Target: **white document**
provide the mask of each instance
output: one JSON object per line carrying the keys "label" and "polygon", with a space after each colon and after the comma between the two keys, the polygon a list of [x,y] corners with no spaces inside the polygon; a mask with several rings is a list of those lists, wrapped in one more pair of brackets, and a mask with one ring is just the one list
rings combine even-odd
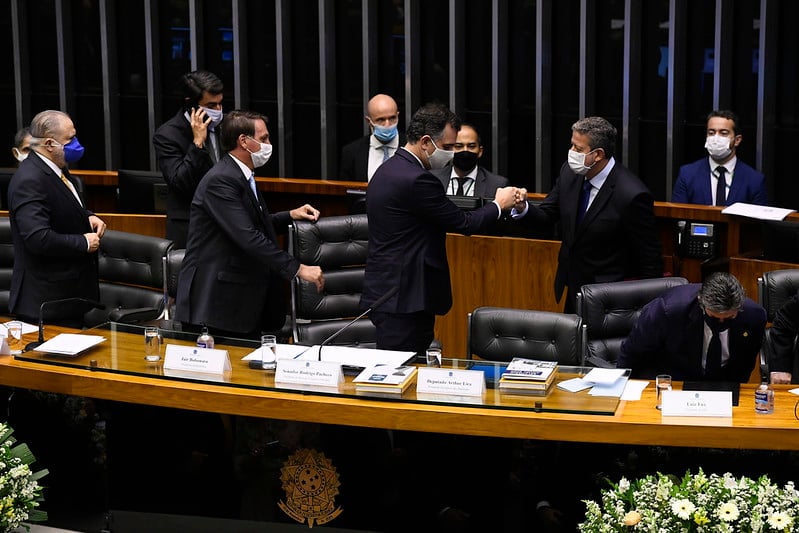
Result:
{"label": "white document", "polygon": [[[331,346],[325,345],[322,349],[321,361],[332,362],[347,366],[364,368],[378,364],[401,366],[415,356],[415,352],[409,351],[398,351],[348,347],[342,346]],[[314,361],[319,360],[319,344],[311,347],[301,347],[304,349],[298,354],[292,357],[299,360],[307,360]],[[280,351],[276,359],[281,359]]]}
{"label": "white document", "polygon": [[[276,344],[276,359],[288,359],[293,358],[308,349],[308,346],[295,344]],[[254,350],[241,359],[247,361],[254,360],[261,361],[261,348],[259,347]]]}
{"label": "white document", "polygon": [[799,388],[795,388],[788,391],[788,392],[793,394],[795,395],[799,395]]}
{"label": "white document", "polygon": [[794,210],[767,206],[763,206],[739,202],[737,202],[722,210],[723,214],[743,216],[763,220],[782,220],[790,214],[796,211]]}
{"label": "white document", "polygon": [[87,349],[92,347],[106,339],[101,336],[78,334],[62,333],[47,341],[36,348],[35,351],[49,353],[72,356],[76,355]]}
{"label": "white document", "polygon": [[623,376],[626,371],[625,369],[607,368],[594,368],[585,375],[582,379],[597,384],[614,384],[619,378]]}
{"label": "white document", "polygon": [[573,378],[561,382],[556,385],[557,388],[563,390],[574,393],[593,387],[593,383],[585,380],[581,378]]}
{"label": "white document", "polygon": [[[38,333],[38,326],[23,321],[19,321],[22,325],[22,334],[24,335],[32,333]],[[6,323],[0,324],[0,335],[7,337],[7,330],[6,326],[9,322],[4,322]]]}
{"label": "white document", "polygon": [[596,383],[589,392],[589,395],[600,397],[615,397],[620,398],[624,391],[628,381],[627,377],[622,377],[611,383]]}
{"label": "white document", "polygon": [[641,395],[643,391],[648,385],[651,382],[644,380],[628,380],[627,384],[621,397],[621,400],[632,401],[638,401],[641,399]]}

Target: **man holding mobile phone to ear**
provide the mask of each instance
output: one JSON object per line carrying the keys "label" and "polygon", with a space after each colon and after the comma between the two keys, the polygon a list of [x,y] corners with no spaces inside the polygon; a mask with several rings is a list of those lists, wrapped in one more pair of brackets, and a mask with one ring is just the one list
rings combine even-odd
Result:
{"label": "man holding mobile phone to ear", "polygon": [[190,206],[196,187],[204,175],[220,158],[218,128],[222,120],[223,82],[212,72],[198,70],[182,76],[183,94],[183,106],[176,115],[158,128],[152,138],[160,170],[168,187],[166,237],[174,242],[175,248],[186,248]]}

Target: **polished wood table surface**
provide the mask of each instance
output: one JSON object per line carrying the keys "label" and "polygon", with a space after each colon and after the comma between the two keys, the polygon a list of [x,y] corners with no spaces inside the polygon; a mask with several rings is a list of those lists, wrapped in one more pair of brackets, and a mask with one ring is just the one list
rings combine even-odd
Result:
{"label": "polished wood table surface", "polygon": [[[339,394],[275,389],[271,374],[251,369],[240,359],[253,348],[248,346],[227,346],[233,368],[225,383],[167,378],[159,365],[148,366],[143,359],[143,337],[140,332],[113,334],[109,331],[87,331],[106,336],[107,340],[83,355],[65,364],[50,356],[40,357],[41,361],[22,360],[0,355],[0,384],[126,402],[229,414],[343,425],[455,434],[585,442],[782,450],[799,450],[799,422],[794,413],[797,397],[787,392],[789,386],[777,387],[775,414],[758,416],[753,410],[753,385],[741,385],[741,406],[733,407],[733,418],[700,418],[664,417],[654,408],[655,400],[653,386],[646,387],[640,401],[621,401],[613,414],[582,414],[536,411],[536,401],[547,407],[550,399],[532,396],[509,400],[489,389],[480,405],[461,404],[450,398],[440,402],[417,400],[415,390],[406,391],[402,399],[359,397],[347,392],[347,384]],[[47,339],[62,330],[47,325]],[[168,338],[167,343],[181,341]]]}

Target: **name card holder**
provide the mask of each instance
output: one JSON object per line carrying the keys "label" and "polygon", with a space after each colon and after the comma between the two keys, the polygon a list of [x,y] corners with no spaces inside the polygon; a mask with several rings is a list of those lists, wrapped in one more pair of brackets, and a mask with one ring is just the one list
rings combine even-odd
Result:
{"label": "name card holder", "polygon": [[210,349],[206,348],[187,346],[167,344],[165,352],[164,367],[165,370],[175,370],[217,374],[221,374],[232,369],[227,350]]}
{"label": "name card holder", "polygon": [[329,387],[337,388],[344,380],[341,364],[333,362],[323,361],[313,361],[297,359],[278,359],[276,364],[275,379],[275,383],[307,385]]}
{"label": "name card holder", "polygon": [[440,394],[464,396],[482,396],[485,392],[485,373],[479,370],[462,370],[442,368],[425,367],[418,370],[416,393],[431,394]]}
{"label": "name card holder", "polygon": [[720,417],[732,417],[732,391],[685,391],[667,390],[662,392],[662,416]]}

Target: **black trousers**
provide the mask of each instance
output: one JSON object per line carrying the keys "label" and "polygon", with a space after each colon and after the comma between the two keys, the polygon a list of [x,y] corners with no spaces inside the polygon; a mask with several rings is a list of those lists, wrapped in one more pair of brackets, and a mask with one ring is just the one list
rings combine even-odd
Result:
{"label": "black trousers", "polygon": [[415,351],[420,358],[424,358],[426,351],[434,337],[435,314],[423,311],[412,313],[390,313],[374,311],[370,314],[370,318],[376,327],[376,348],[381,349]]}

